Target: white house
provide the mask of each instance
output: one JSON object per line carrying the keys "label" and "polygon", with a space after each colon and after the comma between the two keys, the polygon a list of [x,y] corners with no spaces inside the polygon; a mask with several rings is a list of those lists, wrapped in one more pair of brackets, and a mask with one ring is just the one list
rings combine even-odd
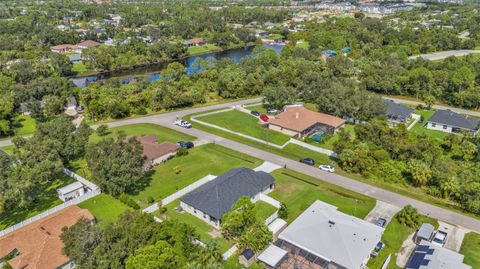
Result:
{"label": "white house", "polygon": [[427,121],[426,128],[429,129],[436,130],[451,133],[459,133],[462,131],[471,131],[475,136],[478,132],[480,120],[479,119],[463,115],[450,110],[437,110],[433,116]]}
{"label": "white house", "polygon": [[75,198],[79,197],[85,194],[85,189],[84,185],[80,182],[77,181],[73,183],[58,189],[57,190],[58,195],[60,199],[64,202],[68,201]]}
{"label": "white house", "polygon": [[258,201],[261,193],[266,194],[270,192],[274,189],[274,178],[270,175],[262,171],[257,172],[251,169],[245,167],[232,169],[180,198],[180,207],[184,210],[218,229],[221,223],[221,219],[241,197],[246,196],[250,197],[253,203]]}

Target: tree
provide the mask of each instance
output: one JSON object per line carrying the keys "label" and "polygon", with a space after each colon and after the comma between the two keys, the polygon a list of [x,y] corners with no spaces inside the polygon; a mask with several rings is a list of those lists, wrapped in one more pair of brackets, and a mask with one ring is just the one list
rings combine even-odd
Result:
{"label": "tree", "polygon": [[255,223],[255,207],[250,198],[245,196],[241,198],[234,204],[229,212],[223,216],[221,226],[221,231],[225,238],[229,239],[233,239],[241,237],[252,224]]}
{"label": "tree", "polygon": [[281,205],[281,206],[278,212],[278,217],[285,220],[288,219],[288,210],[286,204],[282,202]]}
{"label": "tree", "polygon": [[415,185],[420,186],[425,185],[431,178],[432,174],[430,169],[423,161],[413,159],[409,161],[408,166],[408,170],[410,174],[411,178]]}
{"label": "tree", "polygon": [[145,175],[143,166],[144,160],[142,154],[142,146],[138,141],[132,138],[124,142],[121,138],[115,140],[112,138],[108,138],[97,143],[88,145],[85,156],[89,168],[92,174],[92,179],[97,182],[102,189],[106,192],[116,196],[125,192],[133,192],[143,185],[145,180]]}
{"label": "tree", "polygon": [[100,136],[104,136],[108,134],[109,132],[108,127],[109,126],[105,124],[101,124],[101,126],[100,124],[96,130],[96,133]]}
{"label": "tree", "polygon": [[136,250],[134,255],[130,256],[126,261],[125,268],[128,269],[172,269],[181,268],[185,263],[185,259],[183,258],[181,253],[177,253],[171,245],[165,241],[160,240],[153,245],[147,246],[143,248]]}
{"label": "tree", "polygon": [[62,241],[64,246],[63,251],[71,260],[75,261],[78,265],[82,265],[88,268],[92,268],[94,263],[93,258],[93,254],[95,249],[101,241],[103,235],[100,229],[89,221],[84,219],[81,219],[74,225],[70,227],[66,227],[62,229],[62,233],[60,237]]}
{"label": "tree", "polygon": [[239,240],[240,242],[241,249],[249,248],[253,250],[254,252],[258,252],[264,250],[272,240],[272,232],[268,228],[263,222],[256,222],[250,226],[241,237]]}
{"label": "tree", "polygon": [[397,213],[396,217],[397,219],[400,223],[409,227],[416,228],[420,223],[420,216],[417,210],[417,209],[410,205],[406,205],[399,213]]}

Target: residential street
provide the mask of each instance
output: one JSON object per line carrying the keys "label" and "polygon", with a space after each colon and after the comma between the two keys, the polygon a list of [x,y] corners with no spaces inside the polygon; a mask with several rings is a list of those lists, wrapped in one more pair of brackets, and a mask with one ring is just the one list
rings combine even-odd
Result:
{"label": "residential street", "polygon": [[[315,167],[302,164],[297,161],[286,158],[255,148],[215,135],[193,128],[187,129],[174,125],[173,122],[177,117],[182,117],[189,114],[250,103],[256,102],[260,102],[262,98],[256,98],[247,100],[190,109],[144,117],[124,120],[108,123],[109,127],[114,127],[138,123],[149,123],[161,125],[182,132],[195,136],[201,141],[210,141],[231,149],[250,155],[281,166],[286,166],[288,168],[348,189],[360,193],[367,195],[395,206],[400,207],[410,204],[418,209],[421,213],[451,224],[455,224],[480,233],[480,220],[475,219],[458,213],[407,197],[339,175],[322,171]],[[0,141],[0,147],[9,145],[9,140]]]}
{"label": "residential street", "polygon": [[[437,109],[444,110],[449,109],[452,111],[463,114],[468,115],[479,117],[480,117],[480,113],[479,111],[475,111],[458,108],[448,106],[444,105],[433,105],[432,108]],[[382,97],[385,99],[389,100],[393,100],[394,102],[401,103],[409,105],[418,105],[420,104],[425,105],[425,103],[417,101],[403,99],[390,97]]]}
{"label": "residential street", "polygon": [[480,50],[453,50],[449,51],[444,51],[426,54],[414,55],[407,58],[410,59],[415,59],[419,57],[424,58],[424,59],[433,61],[438,60],[444,59],[453,56],[458,57],[465,56],[469,54],[473,54],[480,53]]}

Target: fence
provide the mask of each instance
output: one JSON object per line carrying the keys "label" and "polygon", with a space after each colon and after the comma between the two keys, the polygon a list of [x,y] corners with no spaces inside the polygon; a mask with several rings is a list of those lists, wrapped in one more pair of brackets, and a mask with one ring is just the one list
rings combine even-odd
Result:
{"label": "fence", "polygon": [[89,181],[73,172],[73,171],[66,169],[68,168],[63,168],[63,172],[69,176],[80,182],[84,185],[91,189],[91,190],[95,190],[99,188],[98,186]]}
{"label": "fence", "polygon": [[276,211],[270,216],[265,220],[265,225],[267,225],[267,226],[277,219],[278,217],[278,210]]}
{"label": "fence", "polygon": [[90,191],[83,195],[63,203],[47,210],[41,213],[14,225],[7,228],[1,231],[0,232],[0,237],[14,231],[25,226],[34,222],[50,215],[59,211],[72,205],[78,204],[89,199],[101,194],[100,188]]}

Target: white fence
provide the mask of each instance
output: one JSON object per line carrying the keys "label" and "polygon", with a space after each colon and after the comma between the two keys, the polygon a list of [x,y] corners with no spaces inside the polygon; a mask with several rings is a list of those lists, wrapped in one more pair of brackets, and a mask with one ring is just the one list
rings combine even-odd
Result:
{"label": "white fence", "polygon": [[265,225],[267,225],[267,226],[277,219],[278,217],[278,210],[276,211],[270,216],[265,220]]}
{"label": "white fence", "polygon": [[262,193],[261,192],[259,196],[259,200],[260,200],[269,204],[278,209],[281,207],[281,203],[278,201],[269,196]]}
{"label": "white fence", "polygon": [[83,195],[63,203],[47,210],[41,213],[14,225],[7,228],[1,231],[0,232],[0,237],[14,231],[25,226],[43,218],[59,211],[72,205],[78,204],[100,194],[101,190],[98,188]]}
{"label": "white fence", "polygon": [[95,190],[99,188],[98,186],[89,181],[73,172],[73,171],[66,169],[68,168],[63,168],[63,172],[69,176],[80,182],[84,185],[91,189],[91,190]]}

